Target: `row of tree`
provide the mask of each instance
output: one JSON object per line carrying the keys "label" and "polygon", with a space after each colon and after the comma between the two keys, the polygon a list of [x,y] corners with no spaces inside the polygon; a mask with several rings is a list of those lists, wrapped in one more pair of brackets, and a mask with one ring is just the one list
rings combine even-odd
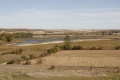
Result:
{"label": "row of tree", "polygon": [[33,37],[33,33],[25,33],[22,32],[18,33],[9,34],[11,33],[4,33],[0,34],[0,40],[7,42],[11,42],[16,38],[29,38]]}
{"label": "row of tree", "polygon": [[33,33],[25,33],[22,32],[18,33],[13,33],[13,36],[16,38],[29,38],[33,37]]}

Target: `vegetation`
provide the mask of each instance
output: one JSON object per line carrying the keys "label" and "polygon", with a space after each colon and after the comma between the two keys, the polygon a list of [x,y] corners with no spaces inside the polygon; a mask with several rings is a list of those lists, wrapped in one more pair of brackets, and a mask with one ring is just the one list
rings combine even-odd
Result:
{"label": "vegetation", "polygon": [[0,40],[7,42],[12,42],[14,40],[14,36],[12,34],[8,33],[3,33],[1,34],[0,35]]}
{"label": "vegetation", "polygon": [[[2,61],[2,63],[5,62],[7,62],[13,59],[22,59],[24,60],[25,59],[25,60],[29,59],[29,55],[32,54],[33,54],[37,57],[42,57],[47,56],[53,53],[48,53],[47,51],[57,45],[58,47],[59,45],[60,50],[64,50],[63,45],[65,44],[63,43],[55,43],[53,44],[40,45],[28,46],[0,46],[0,52],[1,50],[0,56],[1,54],[0,61]],[[83,50],[88,50],[94,46],[97,48],[100,48],[101,46],[102,50],[115,50],[116,46],[119,45],[120,45],[120,44],[119,40],[97,40],[95,41],[82,41],[82,42],[80,41],[76,42],[72,42],[71,45],[72,47],[77,46],[81,46]],[[12,55],[8,55],[6,54],[8,53],[12,53],[10,52],[18,50],[20,49],[24,49],[24,52],[23,50],[22,55],[15,55],[17,54]],[[23,58],[21,58],[21,56],[25,56],[26,58],[23,59]],[[4,53],[7,55],[4,56],[3,52]],[[3,54],[3,57],[2,55]]]}
{"label": "vegetation", "polygon": [[66,37],[64,39],[64,47],[63,45],[64,50],[70,50],[71,48],[71,43],[70,36],[66,35]]}
{"label": "vegetation", "polygon": [[23,56],[25,55],[21,56],[21,59],[24,60],[29,60],[29,56]]}
{"label": "vegetation", "polygon": [[22,48],[18,50],[16,50],[11,52],[10,54],[22,54],[23,50]]}
{"label": "vegetation", "polygon": [[73,45],[72,50],[81,50],[84,49],[80,46],[74,46]]}
{"label": "vegetation", "polygon": [[20,60],[16,59],[17,60],[14,59],[10,61],[6,64],[20,64]]}
{"label": "vegetation", "polygon": [[9,52],[5,52],[0,55],[11,54],[22,54],[23,53],[23,49],[21,47],[20,49]]}
{"label": "vegetation", "polygon": [[32,54],[29,54],[29,56],[24,56],[26,55],[21,56],[22,61],[23,60],[27,60],[36,59],[36,56]]}
{"label": "vegetation", "polygon": [[58,52],[58,51],[62,50],[62,46],[56,45],[54,47],[47,50],[47,51],[49,54]]}
{"label": "vegetation", "polygon": [[17,33],[13,33],[13,36],[16,38],[29,38],[33,37],[33,33],[26,33],[21,32]]}
{"label": "vegetation", "polygon": [[16,38],[29,38],[33,37],[33,34],[31,33],[26,33],[20,32],[22,33],[14,33],[12,34],[8,33],[4,33],[0,34],[0,40],[4,41],[5,42],[11,42]]}
{"label": "vegetation", "polygon": [[46,52],[41,54],[40,54],[39,58],[47,56],[51,54],[52,53]]}
{"label": "vegetation", "polygon": [[53,65],[49,67],[49,70],[54,69],[55,69],[55,65]]}
{"label": "vegetation", "polygon": [[116,45],[116,50],[120,50],[120,45],[118,45],[117,47]]}
{"label": "vegetation", "polygon": [[35,55],[31,54],[29,55],[29,59],[35,59],[37,57]]}
{"label": "vegetation", "polygon": [[89,49],[91,50],[102,50],[102,47],[98,47],[98,48],[94,46]]}
{"label": "vegetation", "polygon": [[64,45],[56,45],[52,48],[48,49],[47,51],[49,54],[59,52],[57,51],[64,50],[71,50],[71,45],[70,36],[66,35],[66,37],[64,39]]}
{"label": "vegetation", "polygon": [[31,63],[31,62],[27,60],[24,65],[30,65]]}

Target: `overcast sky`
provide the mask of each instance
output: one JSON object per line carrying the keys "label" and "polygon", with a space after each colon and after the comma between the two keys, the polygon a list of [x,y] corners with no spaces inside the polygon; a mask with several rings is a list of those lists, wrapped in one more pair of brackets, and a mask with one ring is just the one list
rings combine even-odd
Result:
{"label": "overcast sky", "polygon": [[0,0],[0,28],[21,28],[46,29],[120,29],[120,0]]}

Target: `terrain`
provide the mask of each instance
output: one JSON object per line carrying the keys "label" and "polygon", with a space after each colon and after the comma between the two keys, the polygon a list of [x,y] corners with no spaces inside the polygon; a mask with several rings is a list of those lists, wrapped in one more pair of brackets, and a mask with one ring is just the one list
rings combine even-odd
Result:
{"label": "terrain", "polygon": [[[82,49],[80,50],[61,50],[57,52],[47,55],[40,57],[42,53],[47,53],[49,49],[53,48],[54,46],[58,45],[60,46],[65,44],[63,42],[59,43],[52,42],[51,44],[49,43],[44,44],[38,43],[33,44],[35,45],[28,45],[24,46],[24,45],[19,46],[15,46],[9,45],[7,44],[14,44],[12,43],[7,43],[4,45],[0,45],[0,80],[119,80],[120,78],[120,39],[119,30],[93,30],[81,31],[73,30],[75,31],[69,30],[32,30],[20,29],[22,30],[16,29],[10,30],[4,29],[0,29],[1,33],[6,32],[11,34],[17,32],[25,32],[23,31],[29,32],[33,32],[34,35],[33,38],[41,39],[46,38],[46,39],[53,38],[58,38],[60,37],[64,39],[65,35],[70,35],[71,39],[77,38],[83,40],[78,40],[71,42],[71,47],[78,46],[82,47]],[[5,64],[10,61],[12,60],[20,60],[20,64],[14,63],[16,64]],[[24,51],[20,54],[14,54],[17,50],[21,49]],[[22,63],[26,61],[31,62],[31,64],[23,65]],[[31,59],[26,59],[30,57],[31,56],[29,55],[33,55]],[[41,61],[41,64],[37,64],[38,61]],[[26,60],[22,60],[23,55]],[[112,34],[110,33],[113,32]]]}
{"label": "terrain", "polygon": [[[55,54],[53,54],[50,56],[44,57],[43,59],[43,63],[40,65],[14,65],[16,64],[10,65],[0,65],[0,79],[3,80],[16,80],[18,77],[18,80],[38,80],[45,80],[49,79],[52,80],[64,80],[68,79],[73,80],[93,80],[105,80],[109,79],[114,80],[119,80],[120,78],[119,74],[120,62],[120,52],[119,50],[115,51],[117,50],[91,50],[93,51],[85,50],[87,51],[82,50],[80,51],[76,50],[74,51],[61,51]],[[53,64],[55,67],[54,69],[50,69],[50,68]]]}

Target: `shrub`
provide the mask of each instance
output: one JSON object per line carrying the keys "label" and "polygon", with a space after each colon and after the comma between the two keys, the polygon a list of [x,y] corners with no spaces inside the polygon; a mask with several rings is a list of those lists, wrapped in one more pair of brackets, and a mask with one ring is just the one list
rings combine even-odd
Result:
{"label": "shrub", "polygon": [[4,52],[0,55],[4,55],[8,54],[8,52]]}
{"label": "shrub", "polygon": [[21,55],[23,51],[22,47],[20,50],[19,48],[19,52]]}
{"label": "shrub", "polygon": [[54,48],[51,48],[50,50],[49,48],[47,52],[50,53],[48,54],[55,53],[58,51]]}
{"label": "shrub", "polygon": [[24,65],[30,65],[32,63],[30,61],[26,61]]}
{"label": "shrub", "polygon": [[20,64],[20,60],[16,60],[15,61],[14,59],[10,61],[6,64]]}
{"label": "shrub", "polygon": [[44,57],[50,55],[50,53],[43,53],[38,57]]}
{"label": "shrub", "polygon": [[119,46],[115,46],[117,47],[114,49],[119,50],[120,50],[120,45],[117,45]]}
{"label": "shrub", "polygon": [[93,46],[93,47],[89,49],[91,50],[97,50],[97,48]]}
{"label": "shrub", "polygon": [[54,46],[54,47],[47,50],[47,51],[49,54],[58,52],[58,51],[62,50],[61,46],[57,45]]}
{"label": "shrub", "polygon": [[42,60],[41,59],[35,63],[37,64],[35,65],[41,65],[42,64]]}
{"label": "shrub", "polygon": [[21,49],[13,51],[9,54],[22,54],[23,50],[24,49]]}
{"label": "shrub", "polygon": [[21,58],[21,59],[26,60],[30,59],[29,58],[29,57],[23,55]]}
{"label": "shrub", "polygon": [[52,69],[55,69],[55,66],[53,65],[49,67],[50,71]]}
{"label": "shrub", "polygon": [[71,49],[74,50],[81,50],[83,48],[80,46],[75,46]]}
{"label": "shrub", "polygon": [[57,45],[55,45],[54,48],[56,51],[60,51],[61,50],[61,46]]}
{"label": "shrub", "polygon": [[97,48],[97,50],[102,50],[102,47],[98,47],[100,48]]}
{"label": "shrub", "polygon": [[10,60],[12,61],[7,62],[7,64],[14,64],[14,60]]}
{"label": "shrub", "polygon": [[29,59],[35,59],[37,57],[32,54],[30,54],[29,57]]}
{"label": "shrub", "polygon": [[65,44],[63,47],[63,50],[71,50],[71,46],[69,44]]}
{"label": "shrub", "polygon": [[97,47],[99,48],[92,46],[94,47],[90,48],[90,50],[102,50],[102,47]]}

